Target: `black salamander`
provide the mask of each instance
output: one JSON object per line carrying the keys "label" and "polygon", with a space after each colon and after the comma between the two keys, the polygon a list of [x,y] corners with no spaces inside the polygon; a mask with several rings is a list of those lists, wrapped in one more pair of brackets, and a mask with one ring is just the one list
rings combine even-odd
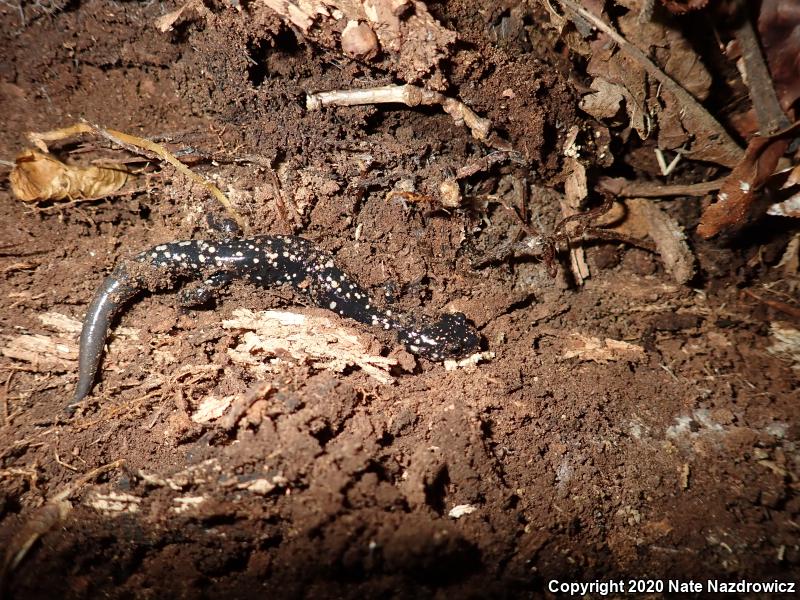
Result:
{"label": "black salamander", "polygon": [[80,339],[78,385],[71,405],[80,401],[91,391],[97,375],[111,321],[132,298],[147,287],[148,276],[167,276],[171,283],[179,279],[202,280],[192,291],[192,297],[201,301],[208,299],[214,290],[240,277],[260,287],[287,284],[307,296],[317,305],[360,322],[396,331],[400,341],[414,354],[436,361],[464,356],[477,348],[479,343],[477,334],[462,313],[445,314],[438,321],[428,324],[418,324],[389,310],[376,307],[367,293],[335,265],[332,255],[317,248],[310,241],[294,236],[258,236],[223,240],[197,240],[173,242],[156,246],[117,266],[97,291],[87,311]]}

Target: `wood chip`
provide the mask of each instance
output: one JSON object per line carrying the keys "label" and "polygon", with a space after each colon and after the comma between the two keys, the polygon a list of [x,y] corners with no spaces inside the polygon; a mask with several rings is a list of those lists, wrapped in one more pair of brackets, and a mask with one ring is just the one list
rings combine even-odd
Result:
{"label": "wood chip", "polygon": [[625,203],[631,212],[630,218],[640,218],[646,223],[647,235],[655,242],[657,250],[665,268],[673,277],[678,284],[684,285],[695,275],[695,258],[686,240],[686,236],[680,225],[666,212],[650,200],[630,198]]}
{"label": "wood chip", "polygon": [[642,347],[624,341],[607,338],[603,339],[579,333],[573,333],[568,340],[561,358],[566,359],[577,358],[581,360],[602,363],[608,362],[625,361],[638,362],[644,358],[645,352]]}
{"label": "wood chip", "polygon": [[257,374],[262,376],[269,371],[268,359],[273,358],[289,357],[300,362],[310,364],[316,368],[340,372],[351,366],[357,366],[381,383],[389,384],[395,381],[389,373],[390,368],[398,363],[397,359],[370,354],[358,336],[336,325],[329,318],[279,311],[267,311],[255,312],[245,309],[236,309],[233,319],[223,321],[223,328],[243,330],[239,344],[228,352],[234,361],[246,365]]}

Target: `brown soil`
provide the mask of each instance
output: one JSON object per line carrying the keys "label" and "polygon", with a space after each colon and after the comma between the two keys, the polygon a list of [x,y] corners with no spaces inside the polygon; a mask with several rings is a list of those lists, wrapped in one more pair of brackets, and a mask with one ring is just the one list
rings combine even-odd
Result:
{"label": "brown soil", "polygon": [[[654,255],[613,245],[589,248],[594,276],[578,289],[536,260],[500,260],[477,269],[473,264],[503,240],[515,223],[499,204],[445,212],[386,193],[408,179],[420,194],[434,195],[443,176],[482,156],[482,147],[440,110],[398,107],[304,110],[305,92],[393,82],[390,75],[304,43],[259,2],[235,7],[209,2],[212,16],[181,21],[171,33],[159,33],[152,22],[175,5],[87,0],[58,5],[25,4],[25,23],[8,4],[0,5],[0,157],[9,160],[26,145],[24,133],[66,126],[80,118],[214,157],[192,167],[218,181],[255,233],[288,233],[265,165],[277,165],[283,193],[304,210],[296,232],[336,254],[339,264],[378,296],[390,282],[398,309],[432,316],[451,308],[467,313],[496,357],[476,368],[445,371],[442,365],[421,361],[383,386],[357,368],[337,374],[286,361],[271,381],[276,391],[229,431],[188,418],[203,396],[244,393],[254,385],[226,356],[235,336],[220,325],[237,308],[298,307],[294,295],[233,285],[213,310],[183,310],[172,293],[149,294],[126,311],[117,326],[138,329],[138,336],[119,335],[110,347],[94,397],[71,419],[61,412],[77,381],[75,361],[60,369],[1,358],[0,542],[14,550],[38,528],[42,534],[19,564],[8,570],[5,584],[11,598],[153,597],[471,597],[541,593],[549,580],[584,581],[625,577],[766,580],[798,577],[798,374],[769,352],[769,323],[783,315],[736,291],[742,282],[769,281],[770,245],[777,231],[729,250],[692,240],[703,270],[693,287],[675,285]],[[34,211],[0,187],[0,333],[4,341],[22,333],[54,335],[38,316],[53,311],[81,320],[96,287],[117,261],[160,242],[206,236],[203,214],[217,208],[204,191],[170,169],[150,167],[136,191],[97,202]],[[528,201],[535,229],[550,232],[561,213],[546,191],[562,184],[559,150],[571,124],[583,125],[567,62],[535,28],[508,32],[470,0],[429,4],[480,61],[448,70],[452,92],[499,128],[529,164],[495,169],[468,181],[476,197],[495,192],[499,176],[535,184]],[[563,357],[578,334],[625,341],[645,348],[638,358],[603,363]],[[73,484],[72,509],[63,521],[46,517],[47,502]],[[408,361],[392,340],[344,320],[341,324]],[[691,231],[698,213],[684,204],[669,210]],[[121,458],[126,464],[86,481],[82,475]],[[458,504],[476,509],[456,520],[448,514]],[[116,154],[89,142],[88,156]]]}

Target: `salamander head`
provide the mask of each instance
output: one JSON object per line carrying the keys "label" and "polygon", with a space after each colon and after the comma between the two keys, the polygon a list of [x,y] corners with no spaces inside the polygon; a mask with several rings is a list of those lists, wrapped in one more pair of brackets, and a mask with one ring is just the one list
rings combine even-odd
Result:
{"label": "salamander head", "polygon": [[400,338],[412,353],[436,361],[462,357],[474,351],[478,348],[480,340],[474,328],[462,313],[449,313],[442,316],[439,321],[416,330],[402,331]]}

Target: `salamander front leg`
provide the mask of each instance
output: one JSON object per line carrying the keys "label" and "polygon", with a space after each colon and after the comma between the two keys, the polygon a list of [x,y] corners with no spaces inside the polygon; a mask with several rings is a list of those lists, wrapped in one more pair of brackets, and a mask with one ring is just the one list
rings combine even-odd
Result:
{"label": "salamander front leg", "polygon": [[230,271],[223,271],[212,274],[203,281],[189,283],[180,290],[178,294],[178,300],[180,305],[185,308],[192,308],[210,306],[215,299],[220,289],[226,286],[236,278],[236,274]]}

